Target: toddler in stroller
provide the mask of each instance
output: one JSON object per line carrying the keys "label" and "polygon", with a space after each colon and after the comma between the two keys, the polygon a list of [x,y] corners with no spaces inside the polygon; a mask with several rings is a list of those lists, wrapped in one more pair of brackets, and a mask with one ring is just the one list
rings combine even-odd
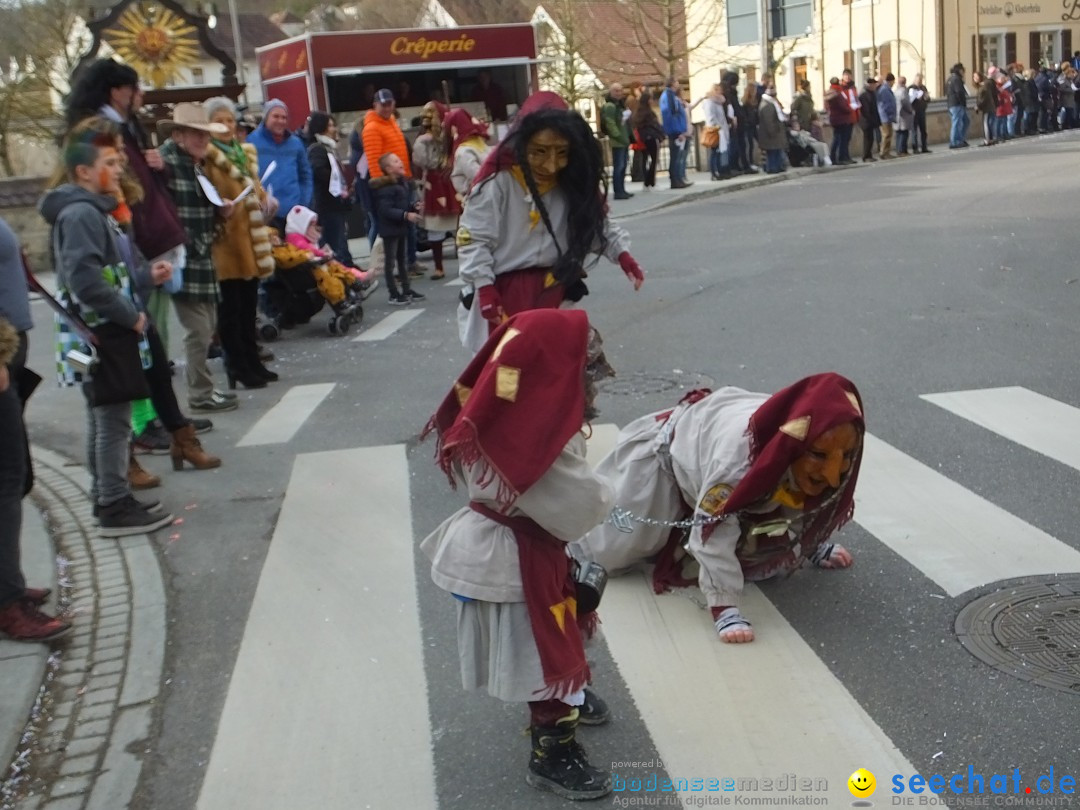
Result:
{"label": "toddler in stroller", "polygon": [[371,278],[372,273],[346,267],[334,259],[332,250],[319,248],[317,244],[320,233],[315,212],[302,206],[295,206],[286,219],[286,242],[275,232],[272,237],[275,270],[272,278],[263,284],[263,309],[267,320],[260,328],[261,337],[268,340],[276,338],[281,328],[290,328],[299,323],[306,323],[322,309],[324,303],[329,304],[334,314],[327,326],[331,335],[346,334],[353,323],[359,323],[363,316],[361,302],[379,282]]}

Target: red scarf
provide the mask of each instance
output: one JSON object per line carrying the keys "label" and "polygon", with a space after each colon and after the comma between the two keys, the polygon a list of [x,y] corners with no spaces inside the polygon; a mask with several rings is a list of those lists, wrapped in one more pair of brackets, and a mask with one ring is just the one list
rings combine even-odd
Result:
{"label": "red scarf", "polygon": [[423,433],[438,432],[437,462],[454,484],[454,466],[471,470],[479,464],[481,486],[497,479],[497,510],[473,501],[471,509],[513,530],[517,543],[525,601],[542,666],[546,690],[537,700],[563,697],[583,687],[589,677],[565,544],[526,516],[506,516],[516,499],[546,473],[573,435],[581,429],[584,410],[584,372],[587,351],[588,321],[582,310],[530,310],[511,317],[497,329],[455,383]]}

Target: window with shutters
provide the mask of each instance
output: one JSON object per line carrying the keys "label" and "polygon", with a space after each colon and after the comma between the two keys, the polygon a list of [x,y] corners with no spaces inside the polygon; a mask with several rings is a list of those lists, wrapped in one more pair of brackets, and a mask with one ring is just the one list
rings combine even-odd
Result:
{"label": "window with shutters", "polygon": [[757,42],[759,38],[758,23],[758,12],[759,4],[758,0],[727,0],[726,6],[727,16],[728,45],[739,45]]}
{"label": "window with shutters", "polygon": [[997,34],[981,35],[981,51],[979,57],[976,62],[976,68],[980,73],[984,73],[992,66],[999,67],[1003,67],[1002,56],[1002,36]]}
{"label": "window with shutters", "polygon": [[1038,47],[1037,51],[1033,56],[1033,66],[1038,66],[1042,65],[1051,66],[1055,64],[1057,32],[1037,32],[1038,39],[1037,41]]}
{"label": "window with shutters", "polygon": [[812,0],[769,0],[770,24],[770,35],[775,38],[804,36],[812,32],[813,8]]}
{"label": "window with shutters", "polygon": [[862,88],[868,77],[877,75],[877,65],[875,59],[874,49],[870,48],[863,48],[856,51],[855,56],[854,78],[858,87]]}

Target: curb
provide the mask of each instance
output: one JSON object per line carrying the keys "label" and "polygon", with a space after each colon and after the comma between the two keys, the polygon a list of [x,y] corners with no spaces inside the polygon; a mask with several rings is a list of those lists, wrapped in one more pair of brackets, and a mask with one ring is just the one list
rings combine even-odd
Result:
{"label": "curb", "polygon": [[57,646],[58,669],[46,678],[40,717],[32,716],[23,739],[32,740],[28,761],[28,779],[23,798],[11,806],[19,810],[118,810],[130,804],[140,777],[143,751],[148,749],[154,710],[163,680],[167,609],[164,583],[154,550],[146,534],[116,539],[97,537],[88,493],[89,479],[83,467],[36,445],[32,449],[36,479],[32,497],[45,516],[59,555],[68,561],[62,585],[75,631]]}

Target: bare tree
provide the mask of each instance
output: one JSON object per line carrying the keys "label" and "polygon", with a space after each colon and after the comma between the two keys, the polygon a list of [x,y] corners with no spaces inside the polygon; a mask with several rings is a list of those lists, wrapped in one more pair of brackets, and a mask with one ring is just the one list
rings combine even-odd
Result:
{"label": "bare tree", "polygon": [[613,49],[616,65],[609,68],[632,76],[643,77],[648,75],[686,79],[691,75],[689,68],[691,54],[695,55],[696,73],[714,67],[720,63],[721,55],[716,49],[717,35],[725,20],[723,0],[694,0],[688,4],[683,0],[622,0],[609,4],[613,12],[624,24],[618,27],[618,37],[630,36],[630,40]]}
{"label": "bare tree", "polygon": [[584,7],[588,5],[577,0],[548,0],[540,6],[536,17],[538,45],[540,57],[539,76],[541,87],[559,93],[573,108],[580,101],[594,96],[600,85],[593,71],[583,58],[597,34]]}
{"label": "bare tree", "polygon": [[91,38],[81,16],[82,4],[76,0],[19,0],[0,9],[0,154],[0,168],[8,177],[16,173],[15,144],[20,141],[48,143],[56,137],[59,125],[58,105],[69,90],[69,80],[81,56],[89,47]]}

